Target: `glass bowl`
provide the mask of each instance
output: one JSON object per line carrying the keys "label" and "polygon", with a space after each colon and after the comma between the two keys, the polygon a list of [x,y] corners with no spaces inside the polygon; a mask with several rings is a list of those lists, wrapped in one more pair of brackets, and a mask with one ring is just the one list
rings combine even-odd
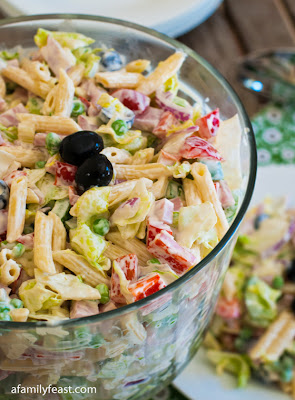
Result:
{"label": "glass bowl", "polygon": [[[242,169],[244,180],[242,200],[238,213],[230,228],[221,241],[205,259],[176,281],[157,293],[137,302],[112,311],[85,318],[63,321],[54,325],[44,322],[32,323],[0,322],[0,397],[7,399],[10,393],[18,393],[13,398],[27,399],[24,387],[30,387],[31,398],[70,399],[131,400],[148,398],[172,381],[193,357],[201,343],[212,314],[230,259],[237,235],[237,229],[248,207],[254,187],[256,171],[256,152],[254,135],[248,117],[236,94],[227,82],[210,64],[184,45],[157,32],[128,22],[100,17],[67,14],[63,15],[47,15],[10,19],[0,23],[0,46],[8,48],[20,45],[27,49],[33,46],[33,37],[38,27],[54,30],[77,31],[93,38],[109,47],[113,47],[125,55],[127,61],[139,58],[151,59],[153,67],[178,49],[188,54],[180,72],[180,82],[190,90],[192,97],[198,97],[203,103],[204,109],[220,108],[222,119],[227,119],[238,113],[243,131],[241,150]],[[43,391],[50,383],[58,393],[44,395]]]}

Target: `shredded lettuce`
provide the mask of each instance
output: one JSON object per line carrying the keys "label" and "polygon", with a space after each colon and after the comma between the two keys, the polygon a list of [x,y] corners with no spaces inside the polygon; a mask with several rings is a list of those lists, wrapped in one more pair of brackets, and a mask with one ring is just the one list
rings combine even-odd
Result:
{"label": "shredded lettuce", "polygon": [[250,362],[246,356],[228,352],[224,352],[213,350],[209,350],[207,353],[208,358],[215,366],[216,364],[217,373],[222,374],[225,370],[237,376],[238,382],[238,387],[245,387],[247,384],[250,377]]}
{"label": "shredded lettuce", "polygon": [[221,162],[220,161],[210,160],[206,160],[202,159],[199,161],[207,166],[212,178],[212,180],[216,181],[225,179],[224,178],[224,176]]}
{"label": "shredded lettuce", "polygon": [[38,97],[30,97],[26,105],[26,107],[31,114],[36,114],[40,115],[41,114],[41,110],[43,106],[44,102],[44,100]]}
{"label": "shredded lettuce", "polygon": [[242,300],[243,296],[243,290],[246,278],[246,274],[245,267],[236,265],[228,269],[228,270],[225,277],[225,282],[231,287],[232,291],[232,296]]}
{"label": "shredded lettuce", "polygon": [[101,48],[97,48],[93,49],[89,47],[80,47],[73,50],[73,53],[77,60],[77,64],[83,64],[85,68],[84,75],[84,76],[89,78],[93,78],[99,67],[100,56],[96,55],[102,50]]}
{"label": "shredded lettuce", "polygon": [[17,127],[13,126],[11,127],[7,127],[0,123],[0,131],[9,142],[14,142],[18,137],[18,132]]}
{"label": "shredded lettuce", "polygon": [[177,75],[173,75],[172,77],[167,80],[164,84],[164,90],[165,92],[169,91],[173,93],[176,96],[179,89],[179,83]]}
{"label": "shredded lettuce", "polygon": [[251,277],[248,281],[246,286],[245,293],[245,302],[249,316],[252,321],[259,326],[266,327],[276,318],[277,314],[277,301],[281,295],[281,291],[272,288],[266,283],[260,279],[256,277]]}
{"label": "shredded lettuce", "polygon": [[110,192],[110,187],[94,187],[84,192],[83,196],[80,196],[75,206],[71,209],[70,214],[77,217],[77,224],[85,223],[90,226],[93,218],[97,218],[108,210],[108,200]]}
{"label": "shredded lettuce", "polygon": [[18,59],[19,57],[19,52],[14,52],[14,53],[9,51],[3,50],[4,51],[0,51],[0,58],[5,59],[3,60],[7,60]]}
{"label": "shredded lettuce", "polygon": [[107,245],[107,243],[102,236],[95,234],[91,230],[85,223],[79,225],[76,229],[70,231],[70,240],[72,248],[80,254],[84,256],[90,264],[99,269],[102,270],[102,266],[100,264],[100,260],[101,256]]}
{"label": "shredded lettuce", "polygon": [[169,266],[168,264],[162,264],[151,262],[152,260],[148,261],[148,262],[146,267],[141,267],[140,274],[144,276],[148,274],[156,272],[160,275],[166,286],[178,279],[179,277]]}
{"label": "shredded lettuce", "polygon": [[40,48],[46,45],[47,41],[48,35],[50,35],[64,47],[67,47],[72,50],[76,49],[80,47],[88,46],[96,41],[95,40],[78,33],[72,32],[50,31],[46,30],[42,28],[39,28],[36,35],[34,36],[34,40],[37,46]]}
{"label": "shredded lettuce", "polygon": [[126,144],[117,144],[117,146],[119,149],[123,149],[128,151],[133,155],[138,151],[147,147],[147,138],[143,136],[139,136],[135,138],[130,142]]}
{"label": "shredded lettuce", "polygon": [[195,206],[182,207],[179,212],[178,224],[178,228],[177,239],[178,243],[187,248],[191,248],[194,243],[203,244],[207,247],[211,247],[216,242],[216,238],[215,234],[209,231],[212,231],[217,221],[216,213],[215,212],[213,206],[210,202],[206,202]]}
{"label": "shredded lettuce", "polygon": [[42,309],[45,310],[54,305],[60,305],[63,301],[60,295],[49,289],[35,279],[33,279],[25,282],[20,286],[19,291],[19,298],[24,302],[24,307],[28,308],[31,313],[34,313]]}
{"label": "shredded lettuce", "polygon": [[68,197],[68,188],[66,187],[59,187],[55,185],[54,186],[55,178],[51,175],[47,173],[46,173],[44,177],[37,182],[36,185],[44,195],[45,200],[44,201],[43,205],[45,205],[51,201],[52,200],[60,200],[65,198]]}

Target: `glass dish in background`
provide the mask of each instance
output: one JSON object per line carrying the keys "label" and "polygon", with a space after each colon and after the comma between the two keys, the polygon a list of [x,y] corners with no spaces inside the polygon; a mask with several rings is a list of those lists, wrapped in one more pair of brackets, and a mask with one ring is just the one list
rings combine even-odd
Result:
{"label": "glass dish in background", "polygon": [[188,54],[180,72],[180,82],[189,88],[193,97],[198,97],[203,104],[205,110],[220,107],[221,119],[227,119],[238,113],[243,131],[241,154],[244,180],[242,199],[239,211],[227,234],[208,256],[178,280],[159,292],[135,303],[99,315],[73,320],[63,321],[54,325],[45,322],[21,323],[0,321],[0,394],[10,393],[11,387],[20,384],[29,386],[55,384],[59,387],[66,386],[96,387],[96,394],[89,394],[82,397],[68,397],[64,394],[59,398],[70,399],[132,400],[149,398],[162,387],[169,384],[185,366],[197,351],[209,322],[234,246],[238,227],[247,209],[253,191],[256,172],[256,147],[251,125],[242,105],[231,87],[213,67],[187,47],[154,31],[130,23],[106,18],[77,15],[44,15],[3,21],[0,25],[0,46],[8,48],[20,45],[26,49],[33,46],[33,36],[39,27],[51,30],[76,31],[96,39],[96,46],[103,43],[108,47],[113,47],[125,56],[127,62],[139,58],[151,59],[153,67],[179,49]]}

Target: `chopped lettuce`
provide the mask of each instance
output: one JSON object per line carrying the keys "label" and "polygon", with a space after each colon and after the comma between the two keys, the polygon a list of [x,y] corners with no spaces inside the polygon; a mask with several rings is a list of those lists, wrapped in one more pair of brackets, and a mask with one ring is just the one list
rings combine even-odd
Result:
{"label": "chopped lettuce", "polygon": [[116,146],[120,149],[123,149],[129,151],[132,155],[136,153],[138,151],[147,147],[147,138],[143,136],[139,136],[135,138],[130,142],[126,144],[119,144]]}
{"label": "chopped lettuce", "polygon": [[246,286],[245,293],[245,302],[249,316],[252,321],[259,326],[266,327],[276,318],[277,314],[277,301],[281,295],[281,291],[272,288],[266,283],[260,279],[256,277],[251,277],[248,281]]}
{"label": "chopped lettuce", "polygon": [[141,267],[140,274],[144,276],[154,272],[158,273],[160,275],[166,286],[178,279],[179,277],[169,266],[168,264],[161,264],[153,262],[150,262],[153,260],[150,260],[147,265],[146,267]]}
{"label": "chopped lettuce", "polygon": [[17,127],[13,126],[11,127],[7,127],[0,123],[0,133],[4,135],[4,139],[5,138],[10,142],[14,142],[18,137],[18,132]]}
{"label": "chopped lettuce", "polygon": [[68,188],[66,187],[61,187],[54,185],[55,179],[51,174],[46,173],[44,177],[37,182],[36,185],[41,191],[44,195],[45,200],[44,201],[43,205],[45,205],[52,200],[60,200],[65,198],[68,197]]}
{"label": "chopped lettuce", "polygon": [[221,162],[220,161],[210,160],[206,160],[202,159],[199,161],[207,166],[210,173],[213,181],[223,180],[224,178],[224,176]]}
{"label": "chopped lettuce", "polygon": [[238,387],[245,387],[250,377],[250,362],[246,356],[228,352],[224,352],[213,350],[209,350],[207,353],[208,358],[212,363],[216,365],[217,372],[220,374],[224,371],[227,371],[237,376],[238,382]]}
{"label": "chopped lettuce", "polygon": [[187,248],[191,248],[195,241],[198,244],[203,244],[207,247],[211,247],[216,241],[216,236],[210,232],[214,227],[217,221],[216,213],[215,212],[213,206],[210,202],[206,202],[195,206],[182,207],[179,212],[178,227],[177,239],[178,243]]}
{"label": "chopped lettuce", "polygon": [[44,310],[47,309],[53,305],[58,305],[63,302],[62,297],[50,289],[46,286],[34,279],[23,282],[19,289],[19,295],[24,304],[24,307],[28,308],[31,313],[34,313],[42,309]]}
{"label": "chopped lettuce", "polygon": [[238,298],[238,299],[242,299],[243,295],[243,290],[246,278],[246,274],[245,267],[236,265],[228,269],[228,270],[225,277],[225,283],[227,287],[230,286],[232,294],[232,296]]}
{"label": "chopped lettuce", "polygon": [[87,37],[82,34],[74,32],[49,31],[42,28],[39,28],[36,35],[34,36],[34,40],[37,46],[40,48],[46,45],[47,41],[48,35],[51,35],[56,41],[60,43],[61,46],[66,47],[72,50],[76,49],[80,47],[88,46],[96,41],[91,38]]}
{"label": "chopped lettuce", "polygon": [[31,114],[36,114],[40,115],[41,114],[41,110],[43,106],[44,102],[44,100],[38,97],[30,97],[26,105],[26,107]]}
{"label": "chopped lettuce", "polygon": [[237,191],[233,191],[232,193],[235,201],[235,204],[231,206],[226,208],[224,212],[225,212],[226,217],[229,224],[233,221],[234,217],[236,216],[240,201],[240,193]]}
{"label": "chopped lettuce", "polygon": [[97,234],[93,233],[87,225],[83,223],[79,225],[75,230],[70,230],[70,238],[71,244],[73,249],[84,256],[90,264],[99,269],[102,270],[102,266],[100,264],[101,256],[107,245],[107,244],[103,237]]}
{"label": "chopped lettuce", "polygon": [[3,60],[7,60],[18,59],[19,57],[19,52],[12,52],[4,50],[2,51],[0,51],[0,58],[5,59]]}
{"label": "chopped lettuce", "polygon": [[154,202],[154,195],[148,191],[145,184],[141,178],[136,184],[130,195],[128,200],[122,204],[116,209],[111,218],[111,222],[117,225],[123,238],[128,239],[135,236],[136,233],[140,227],[140,223],[144,221],[150,210]]}
{"label": "chopped lettuce", "polygon": [[176,96],[177,93],[179,88],[179,83],[177,75],[174,75],[168,79],[164,84],[164,90],[165,92],[169,91],[173,93]]}
{"label": "chopped lettuce", "polygon": [[85,68],[84,72],[84,76],[89,78],[93,78],[99,67],[100,56],[96,55],[102,50],[98,48],[93,49],[89,47],[80,47],[72,51],[77,60],[77,64],[83,64]]}
{"label": "chopped lettuce", "polygon": [[77,217],[78,224],[85,223],[91,227],[92,218],[97,218],[108,210],[108,199],[110,192],[110,187],[93,187],[85,192],[79,198],[74,207],[71,209],[70,214]]}

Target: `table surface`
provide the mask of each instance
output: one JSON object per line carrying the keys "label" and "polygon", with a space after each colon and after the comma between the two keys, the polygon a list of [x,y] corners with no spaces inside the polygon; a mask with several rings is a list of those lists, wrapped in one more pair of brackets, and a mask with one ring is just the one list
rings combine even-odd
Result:
{"label": "table surface", "polygon": [[[263,105],[265,101],[243,88],[237,79],[237,65],[240,58],[247,53],[257,50],[273,47],[294,47],[295,51],[295,0],[224,0],[224,2],[212,16],[206,21],[191,31],[178,38],[182,42],[193,49],[210,62],[222,73],[234,88],[244,104],[247,111],[250,116],[254,115]],[[0,18],[4,16],[0,14]]]}
{"label": "table surface", "polygon": [[263,106],[265,100],[260,99],[254,94],[243,88],[241,84],[237,79],[237,65],[240,58],[250,52],[262,49],[274,47],[294,47],[295,52],[295,0],[224,0],[223,5],[205,22],[186,34],[177,39],[193,49],[207,60],[221,72],[235,89],[242,101],[249,115],[252,116]]}

